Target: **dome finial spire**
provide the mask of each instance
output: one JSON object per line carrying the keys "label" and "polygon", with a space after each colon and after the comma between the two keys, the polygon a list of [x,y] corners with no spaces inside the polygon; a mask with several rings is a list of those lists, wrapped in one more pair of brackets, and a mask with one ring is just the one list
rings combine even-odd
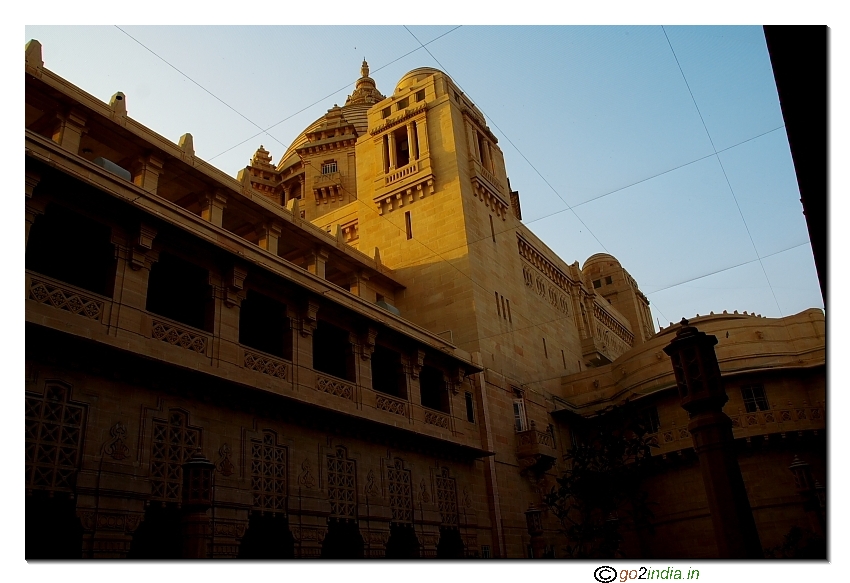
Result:
{"label": "dome finial spire", "polygon": [[368,77],[369,75],[369,67],[367,62],[365,59],[365,55],[362,63],[361,70],[361,77]]}

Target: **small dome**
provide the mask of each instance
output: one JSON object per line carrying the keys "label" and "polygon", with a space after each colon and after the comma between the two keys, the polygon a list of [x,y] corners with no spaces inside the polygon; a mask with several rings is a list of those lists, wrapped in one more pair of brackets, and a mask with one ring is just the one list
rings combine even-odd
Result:
{"label": "small dome", "polygon": [[614,266],[621,267],[620,263],[616,258],[609,254],[605,253],[598,253],[593,255],[587,259],[582,267],[582,271],[586,270],[589,266],[601,263],[613,263]]}
{"label": "small dome", "polygon": [[396,86],[395,91],[397,93],[402,90],[415,84],[429,76],[436,74],[444,74],[441,70],[428,67],[422,67],[410,71],[403,76]]}

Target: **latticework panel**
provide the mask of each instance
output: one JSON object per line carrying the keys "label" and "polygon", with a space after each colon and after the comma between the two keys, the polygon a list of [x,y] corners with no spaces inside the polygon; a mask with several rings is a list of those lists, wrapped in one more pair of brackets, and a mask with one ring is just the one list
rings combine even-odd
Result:
{"label": "latticework panel", "polygon": [[254,508],[263,511],[270,511],[274,513],[286,513],[287,483],[287,448],[277,444],[275,433],[264,431],[262,440],[252,440],[251,449],[251,476]]}
{"label": "latticework panel", "polygon": [[411,471],[404,469],[400,461],[396,461],[395,467],[387,467],[388,489],[393,521],[403,523],[412,523],[412,508],[413,502],[412,498],[411,475]]}
{"label": "latticework panel", "polygon": [[182,466],[201,445],[201,436],[200,429],[188,426],[186,414],[178,411],[171,411],[168,422],[154,419],[151,461],[151,470],[152,498],[167,501],[180,501],[182,494]]}
{"label": "latticework panel", "polygon": [[356,462],[346,458],[345,449],[338,449],[334,455],[327,456],[327,476],[328,496],[331,507],[331,517],[356,518]]}
{"label": "latticework panel", "polygon": [[85,411],[84,405],[71,404],[66,387],[54,385],[47,386],[44,395],[26,394],[25,398],[26,410],[25,420],[26,428],[26,487],[52,491],[72,491],[80,457],[82,433]]}
{"label": "latticework panel", "polygon": [[438,506],[443,524],[454,525],[458,524],[458,512],[456,482],[455,478],[450,478],[447,468],[443,468],[436,478],[436,485]]}

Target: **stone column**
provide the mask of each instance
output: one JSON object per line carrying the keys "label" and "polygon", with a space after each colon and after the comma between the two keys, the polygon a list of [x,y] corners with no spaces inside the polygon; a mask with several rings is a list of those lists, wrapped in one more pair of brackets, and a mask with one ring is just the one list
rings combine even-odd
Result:
{"label": "stone column", "polygon": [[387,133],[388,141],[389,165],[389,170],[390,172],[396,169],[396,146],[394,132]]}
{"label": "stone column", "polygon": [[157,193],[158,180],[163,170],[164,161],[156,156],[149,155],[147,156],[139,157],[131,169],[132,179],[133,183],[151,193]]}
{"label": "stone column", "polygon": [[158,260],[159,252],[151,248],[157,232],[153,227],[145,223],[139,223],[137,230],[120,241],[112,240],[116,248],[117,265],[113,293],[114,306],[110,315],[110,334],[117,335],[117,329],[123,329],[135,334],[140,333],[142,316],[146,309],[146,302],[151,267]]}
{"label": "stone column", "polygon": [[247,269],[239,265],[231,265],[222,275],[220,285],[213,285],[214,302],[213,343],[213,359],[216,363],[227,362],[239,366],[239,325],[241,302],[245,296],[245,292],[243,288],[244,281],[247,276]]}
{"label": "stone column", "polygon": [[372,366],[372,362],[371,358],[375,348],[375,340],[378,332],[376,328],[369,327],[362,333],[358,339],[359,354],[356,358],[357,364],[359,371],[357,375],[358,385],[363,389],[373,390]]}
{"label": "stone column", "polygon": [[313,300],[307,300],[301,308],[287,310],[292,324],[293,340],[292,349],[293,381],[296,385],[303,384],[301,370],[302,368],[313,369],[313,333],[317,324],[317,314],[319,307],[318,303]]}
{"label": "stone column", "polygon": [[259,247],[268,251],[274,255],[278,255],[278,245],[282,230],[281,225],[276,222],[272,221],[271,222],[263,223],[257,230]]}
{"label": "stone column", "polygon": [[206,193],[202,195],[199,202],[201,209],[201,218],[214,224],[221,227],[223,223],[223,214],[227,201],[227,195],[220,191],[210,193]]}
{"label": "stone column", "polygon": [[416,154],[416,137],[414,127],[414,122],[409,122],[406,127],[407,129],[408,142],[409,158],[409,163],[413,162],[419,157]]}
{"label": "stone column", "polygon": [[57,122],[52,137],[53,141],[60,145],[62,148],[76,155],[79,153],[81,139],[86,130],[85,126],[86,120],[80,111],[72,110],[65,115],[57,115]]}
{"label": "stone column", "polygon": [[329,257],[329,253],[326,249],[318,248],[312,251],[307,257],[307,271],[323,279],[326,277],[326,264]]}
{"label": "stone column", "polygon": [[421,369],[424,364],[425,351],[420,350],[416,350],[412,355],[402,355],[402,364],[408,380],[408,400],[413,403],[421,406],[420,373]]}
{"label": "stone column", "polygon": [[464,123],[466,130],[470,155],[474,158],[480,161],[481,159],[481,155],[478,149],[478,142],[476,132],[471,123],[467,118],[464,118]]}
{"label": "stone column", "polygon": [[418,159],[429,152],[429,144],[427,130],[427,119],[423,116],[421,119],[421,128],[419,122],[417,122],[417,131],[418,143],[417,147]]}
{"label": "stone column", "polygon": [[32,225],[38,216],[44,213],[45,202],[41,200],[33,201],[33,193],[41,178],[36,172],[25,171],[25,194],[26,198],[25,207],[25,227],[26,231],[25,246],[28,241],[28,236]]}
{"label": "stone column", "polygon": [[738,462],[735,448],[731,419],[721,410],[728,399],[723,383],[714,347],[718,339],[699,331],[683,319],[677,335],[664,350],[671,359],[682,406],[689,414],[690,420],[688,425],[699,460],[711,515],[719,558],[763,558],[762,548]]}

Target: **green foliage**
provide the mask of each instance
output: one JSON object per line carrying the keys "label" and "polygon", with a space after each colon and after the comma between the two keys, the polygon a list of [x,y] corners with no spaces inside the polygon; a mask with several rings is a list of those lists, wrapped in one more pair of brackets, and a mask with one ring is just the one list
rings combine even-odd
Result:
{"label": "green foliage", "polygon": [[821,536],[816,534],[810,530],[795,526],[785,535],[783,544],[763,550],[766,558],[805,559],[826,559],[826,540]]}
{"label": "green foliage", "polygon": [[620,556],[621,530],[626,525],[636,529],[651,529],[651,512],[647,503],[647,495],[641,488],[641,482],[647,471],[652,447],[657,447],[649,433],[648,420],[633,404],[627,402],[623,405],[606,409],[598,417],[574,424],[570,429],[576,437],[574,447],[567,456],[570,467],[557,481],[558,485],[545,498],[546,503],[561,523],[563,532],[568,540],[567,553],[576,558],[612,558]]}

